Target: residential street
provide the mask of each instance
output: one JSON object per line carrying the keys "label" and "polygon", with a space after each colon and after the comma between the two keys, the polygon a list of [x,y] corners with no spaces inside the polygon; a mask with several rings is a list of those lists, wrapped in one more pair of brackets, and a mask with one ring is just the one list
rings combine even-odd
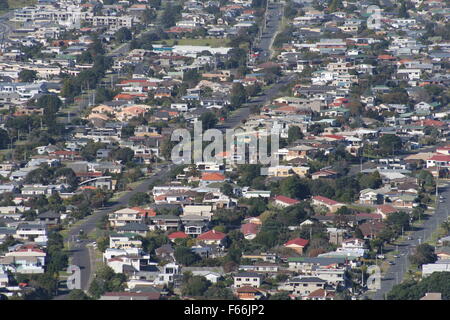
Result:
{"label": "residential street", "polygon": [[[80,267],[81,271],[81,285],[83,290],[88,290],[91,278],[92,278],[91,262],[87,245],[90,241],[86,240],[79,242],[73,241],[80,233],[81,229],[86,234],[88,234],[96,228],[98,222],[107,214],[127,205],[130,198],[137,192],[146,192],[151,184],[156,181],[164,178],[170,170],[170,166],[166,165],[163,165],[158,173],[147,179],[143,180],[141,184],[131,191],[126,193],[116,201],[114,205],[105,208],[101,210],[96,210],[93,215],[89,216],[83,223],[72,228],[69,233],[68,240],[70,241],[70,245],[72,257],[72,264]],[[63,299],[67,296],[57,296],[55,299]]]}
{"label": "residential street", "polygon": [[408,269],[409,264],[408,255],[413,252],[413,248],[417,245],[426,241],[441,223],[447,220],[448,214],[448,210],[450,203],[450,188],[448,186],[440,188],[439,193],[445,199],[443,203],[439,203],[438,207],[434,214],[427,220],[425,222],[421,228],[411,234],[411,240],[404,241],[403,244],[398,246],[399,256],[396,260],[394,265],[392,265],[382,279],[381,284],[381,289],[377,291],[373,298],[375,300],[384,300],[386,295],[392,288],[396,284],[400,283],[404,274]]}

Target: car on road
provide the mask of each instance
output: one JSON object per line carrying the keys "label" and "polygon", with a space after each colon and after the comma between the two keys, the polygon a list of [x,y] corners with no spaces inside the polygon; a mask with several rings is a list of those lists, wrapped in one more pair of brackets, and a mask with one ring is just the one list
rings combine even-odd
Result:
{"label": "car on road", "polygon": [[395,262],[391,261],[389,261],[388,264],[391,265],[395,265]]}
{"label": "car on road", "polygon": [[393,255],[394,258],[399,258],[401,256],[397,255]]}
{"label": "car on road", "polygon": [[409,237],[408,235],[407,240],[412,240],[413,239],[410,235]]}

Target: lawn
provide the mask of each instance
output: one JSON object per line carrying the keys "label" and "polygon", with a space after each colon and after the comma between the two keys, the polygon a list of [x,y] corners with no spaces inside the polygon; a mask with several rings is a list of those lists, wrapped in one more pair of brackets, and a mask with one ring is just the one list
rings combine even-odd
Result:
{"label": "lawn", "polygon": [[181,45],[191,45],[202,46],[221,47],[225,47],[229,44],[228,43],[226,39],[214,38],[205,38],[197,39],[190,38],[186,39],[173,39],[157,41],[153,42],[156,44],[165,44],[169,46],[172,46],[176,44]]}
{"label": "lawn", "polygon": [[12,9],[24,7],[33,5],[37,3],[37,1],[35,0],[8,0],[9,7]]}

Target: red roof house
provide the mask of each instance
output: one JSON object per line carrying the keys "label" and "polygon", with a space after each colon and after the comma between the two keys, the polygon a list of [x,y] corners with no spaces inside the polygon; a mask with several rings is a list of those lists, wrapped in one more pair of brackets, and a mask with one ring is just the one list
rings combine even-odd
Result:
{"label": "red roof house", "polygon": [[210,230],[198,236],[197,239],[204,242],[208,244],[215,244],[219,245],[223,244],[225,237],[226,239],[226,234],[215,230]]}
{"label": "red roof house", "polygon": [[288,197],[281,195],[279,195],[274,198],[275,202],[275,204],[285,207],[286,207],[300,203],[300,201]]}
{"label": "red roof house", "polygon": [[284,244],[284,247],[290,248],[296,251],[297,253],[302,254],[303,254],[303,249],[309,244],[309,240],[308,240],[301,238],[296,238],[289,241]]}
{"label": "red roof house", "polygon": [[181,231],[176,231],[178,232],[174,232],[169,235],[168,234],[168,238],[172,241],[174,241],[176,239],[184,239],[188,238],[188,235],[185,235],[187,234]]}

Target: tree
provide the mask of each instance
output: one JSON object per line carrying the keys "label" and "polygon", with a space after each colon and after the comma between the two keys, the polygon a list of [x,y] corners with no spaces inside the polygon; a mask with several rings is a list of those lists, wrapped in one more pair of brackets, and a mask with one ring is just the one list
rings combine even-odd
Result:
{"label": "tree", "polygon": [[205,277],[199,276],[191,276],[182,288],[182,293],[183,295],[199,297],[204,295],[205,293],[211,285],[211,282],[206,279]]}
{"label": "tree", "polygon": [[231,97],[230,101],[231,105],[235,108],[238,108],[242,106],[247,100],[247,95],[246,91],[244,87],[241,83],[234,83],[231,92]]}
{"label": "tree", "polygon": [[377,189],[381,187],[382,185],[382,180],[380,175],[378,171],[377,170],[370,174],[362,174],[358,179],[359,184],[362,189],[370,188],[373,189]]}
{"label": "tree", "polygon": [[291,143],[297,140],[302,139],[303,139],[304,136],[301,130],[298,126],[290,126],[288,132],[288,143]]}
{"label": "tree", "polygon": [[68,296],[69,300],[90,300],[89,296],[85,294],[83,290],[77,289],[75,289],[71,291]]}
{"label": "tree", "polygon": [[274,294],[269,297],[269,300],[290,300],[289,293],[287,292],[279,292]]}
{"label": "tree", "polygon": [[134,157],[134,151],[130,148],[127,147],[123,148],[118,148],[112,151],[111,154],[111,158],[115,160],[121,161],[125,164],[131,161]]}
{"label": "tree", "polygon": [[429,276],[424,278],[419,282],[413,280],[409,280],[401,283],[393,287],[393,289],[388,293],[387,298],[389,300],[418,300],[424,296],[428,292],[437,292],[441,293],[444,300],[450,300],[450,272],[434,272]]}
{"label": "tree", "polygon": [[192,87],[196,85],[200,79],[201,77],[197,70],[195,69],[189,69],[189,70],[183,73],[183,82],[186,82],[189,87]]}
{"label": "tree", "polygon": [[301,180],[297,175],[293,175],[286,178],[281,181],[280,186],[280,193],[285,196],[293,198],[304,199],[310,195],[310,191],[308,185]]}
{"label": "tree", "polygon": [[343,8],[343,5],[341,0],[332,0],[330,5],[329,8],[329,12],[334,12],[339,10]]}
{"label": "tree", "polygon": [[401,138],[394,134],[385,134],[379,139],[378,143],[380,151],[383,155],[393,154],[395,151],[399,152],[402,148],[402,142]]}
{"label": "tree", "polygon": [[132,39],[132,35],[131,31],[127,28],[126,27],[122,27],[115,33],[115,37],[117,41],[121,43],[129,41]]}
{"label": "tree", "polygon": [[231,300],[234,300],[235,298],[232,291],[228,288],[219,286],[215,284],[209,287],[204,294],[204,297],[208,299]]}
{"label": "tree", "polygon": [[21,71],[20,70],[18,77],[19,75],[19,80],[22,82],[32,82],[36,80],[37,78],[37,72],[33,70],[29,70],[25,69]]}
{"label": "tree", "polygon": [[410,256],[410,259],[411,263],[421,266],[424,264],[433,263],[437,260],[437,255],[434,253],[435,251],[434,247],[428,244],[424,243],[417,246],[415,251],[413,255]]}
{"label": "tree", "polygon": [[233,194],[233,189],[232,185],[228,183],[224,183],[221,187],[220,190],[224,195],[231,197],[235,194]]}
{"label": "tree", "polygon": [[138,192],[134,194],[133,195],[129,201],[129,206],[140,206],[146,204],[150,202],[150,198],[148,194],[144,192]]}
{"label": "tree", "polygon": [[7,148],[10,141],[10,138],[7,131],[3,129],[0,128],[0,149],[3,149]]}
{"label": "tree", "polygon": [[98,150],[106,147],[106,144],[99,142],[97,142],[89,141],[83,148],[81,151],[81,155],[88,161],[91,161],[95,159],[97,154],[97,152]]}
{"label": "tree", "polygon": [[216,116],[213,112],[212,112],[209,111],[202,114],[199,119],[201,121],[203,130],[206,130],[212,128],[217,124],[218,120]]}
{"label": "tree", "polygon": [[189,248],[180,246],[175,249],[174,255],[177,262],[183,265],[187,266],[191,265],[200,259],[200,257],[196,254]]}
{"label": "tree", "polygon": [[408,230],[408,229],[410,225],[410,215],[404,212],[395,212],[390,214],[389,214],[386,220],[387,225],[391,227],[392,228],[394,232],[399,233],[402,229],[403,227],[403,230]]}
{"label": "tree", "polygon": [[253,180],[260,176],[261,165],[255,164],[242,164],[244,165],[239,165],[237,169],[238,171],[239,182],[237,183],[241,186],[248,186],[252,184]]}
{"label": "tree", "polygon": [[9,4],[7,0],[0,0],[0,10],[8,10],[9,8]]}

